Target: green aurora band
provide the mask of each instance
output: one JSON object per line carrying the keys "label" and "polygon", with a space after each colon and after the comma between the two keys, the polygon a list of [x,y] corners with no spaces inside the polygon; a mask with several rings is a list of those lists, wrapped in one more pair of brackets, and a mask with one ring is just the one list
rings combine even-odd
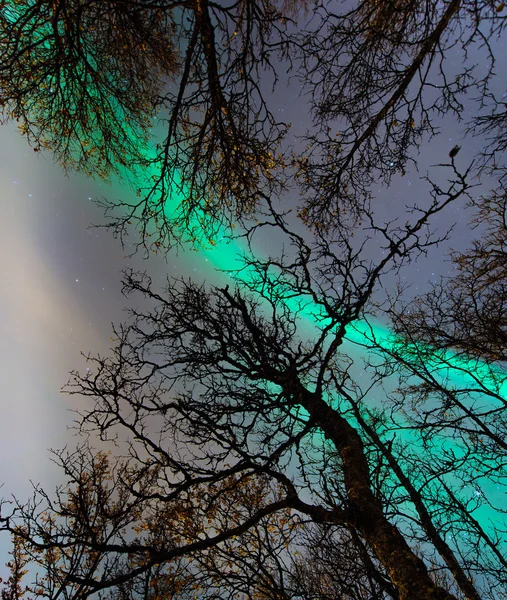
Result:
{"label": "green aurora band", "polygon": [[[458,392],[466,390],[472,404],[477,394],[487,402],[500,404],[507,393],[507,376],[504,370],[477,359],[465,358],[450,350],[436,353],[428,346],[422,345],[418,348],[414,343],[414,350],[420,350],[426,358],[425,365],[431,375],[436,381],[444,384],[447,388]],[[248,255],[248,250],[242,241],[225,235],[222,231],[223,235],[217,235],[212,246],[205,243],[196,244],[193,248],[212,266],[236,282],[245,284],[255,292],[255,275],[249,276],[250,270],[244,267],[242,257]],[[366,322],[357,322],[348,326],[344,342],[346,347],[371,351],[372,340],[387,352],[394,351],[397,345],[396,337],[389,328],[374,318]],[[485,476],[481,481],[481,485],[468,486],[468,492],[477,502],[474,514],[486,530],[494,531],[494,523],[499,516],[493,505],[501,506],[504,500],[504,491]],[[327,319],[320,316],[318,307],[309,299],[306,303],[291,297],[284,300],[285,306],[297,317],[304,330],[312,331],[325,326]],[[169,220],[184,199],[184,193],[177,193],[173,192],[164,206]],[[440,448],[450,449],[458,458],[464,455],[464,451],[446,434],[442,433],[438,444]],[[390,433],[415,446],[419,446],[422,442],[404,428]],[[300,406],[297,411],[299,418],[306,418],[306,412]],[[481,502],[481,497],[487,493],[488,502]],[[376,405],[373,398],[372,406]]]}
{"label": "green aurora band", "polygon": [[[449,382],[456,389],[465,388],[471,392],[482,393],[487,390],[503,398],[507,395],[507,375],[504,370],[477,359],[466,358],[451,350],[440,352],[437,359],[436,353],[427,345],[414,345],[414,350],[420,349],[422,354],[429,358],[428,369],[435,378]],[[217,270],[227,274],[236,281],[247,284],[255,291],[255,279],[249,277],[250,270],[245,268],[241,258],[249,253],[246,245],[239,240],[227,235],[223,231],[218,233],[212,245],[196,241],[194,249]],[[374,318],[367,322],[357,322],[348,326],[345,340],[357,346],[368,348],[373,342],[388,352],[396,350],[397,341],[390,329]],[[314,328],[325,327],[327,318],[321,316],[318,307],[309,299],[307,303],[302,303],[300,298],[285,298],[285,306],[306,324]],[[177,187],[173,187],[171,195],[165,204],[165,212],[169,219],[177,212],[185,197],[184,193],[175,191]],[[193,224],[199,229],[198,218],[194,217]]]}

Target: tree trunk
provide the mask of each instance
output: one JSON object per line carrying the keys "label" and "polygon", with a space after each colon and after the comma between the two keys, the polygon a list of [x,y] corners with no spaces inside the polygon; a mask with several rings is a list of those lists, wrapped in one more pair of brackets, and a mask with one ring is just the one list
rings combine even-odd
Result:
{"label": "tree trunk", "polygon": [[329,406],[319,395],[310,393],[301,386],[295,395],[293,389],[291,395],[308,411],[312,419],[321,429],[327,438],[334,443],[341,457],[346,491],[351,515],[350,523],[364,538],[374,551],[377,557],[387,570],[392,581],[399,593],[399,600],[456,600],[455,596],[438,586],[430,577],[424,563],[410,548],[398,528],[389,522],[383,512],[381,503],[372,492],[368,464],[365,456],[363,443],[357,431],[336,411]]}

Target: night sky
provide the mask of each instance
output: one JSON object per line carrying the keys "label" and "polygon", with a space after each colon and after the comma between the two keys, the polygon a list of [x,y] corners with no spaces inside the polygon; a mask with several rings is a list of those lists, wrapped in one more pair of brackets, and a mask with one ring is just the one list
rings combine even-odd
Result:
{"label": "night sky", "polygon": [[[0,420],[0,482],[4,483],[1,495],[7,498],[13,493],[23,499],[30,491],[30,480],[41,483],[49,489],[58,481],[58,472],[49,460],[48,447],[58,448],[75,442],[74,433],[66,428],[74,418],[68,409],[78,407],[78,399],[60,393],[71,369],[84,368],[85,363],[79,352],[107,353],[111,343],[111,322],[124,320],[125,300],[121,294],[121,270],[128,266],[147,270],[155,281],[161,281],[167,276],[193,276],[212,282],[216,280],[213,256],[189,251],[143,261],[142,257],[124,258],[130,249],[123,249],[107,230],[89,228],[90,223],[103,221],[102,211],[91,201],[97,197],[131,193],[119,185],[110,186],[73,174],[67,177],[49,155],[41,156],[33,152],[13,125],[2,127],[0,150],[0,196],[2,225],[0,260],[2,279],[0,299],[0,381],[2,416]],[[419,179],[430,165],[448,160],[448,152],[460,139],[461,125],[451,118],[442,123],[442,133],[423,148],[419,160],[420,173],[408,172],[406,177],[397,179],[391,189],[378,189],[379,210],[387,217],[400,212],[405,204],[411,204],[424,192]],[[410,278],[417,293],[425,290],[428,282],[448,273],[451,268],[442,249],[434,249],[429,256],[401,276]],[[458,221],[450,245],[462,250],[472,239],[462,202],[439,217],[439,227],[445,228]],[[309,126],[303,101],[294,93],[289,103],[286,91],[274,100],[285,118],[294,123],[296,133]],[[457,161],[460,166],[467,165],[478,148],[464,146]],[[5,562],[7,538],[0,539],[0,563]]]}
{"label": "night sky", "polygon": [[[1,352],[4,417],[0,423],[3,479],[9,489],[25,489],[28,477],[43,480],[49,466],[44,454],[45,447],[59,446],[70,439],[63,426],[71,418],[66,412],[70,399],[59,393],[70,369],[84,365],[79,352],[105,352],[110,344],[111,322],[122,320],[125,300],[121,294],[121,270],[127,266],[148,269],[152,278],[162,280],[166,276],[194,276],[214,281],[213,253],[206,255],[188,251],[171,254],[166,259],[155,256],[146,261],[141,256],[126,258],[130,248],[123,249],[108,230],[89,227],[91,223],[102,223],[102,211],[92,201],[95,197],[128,194],[129,190],[96,182],[74,174],[66,177],[58,165],[53,164],[50,157],[36,155],[12,126],[2,128],[0,175],[0,190],[4,225],[0,253],[4,283],[0,297],[2,321]],[[390,190],[378,190],[386,214],[398,210],[400,202],[410,202],[420,185],[416,173]],[[448,271],[449,265],[442,261],[442,252],[433,252],[428,261],[420,261],[411,272],[416,275],[414,288],[423,289],[426,281]],[[462,221],[459,206],[446,212],[443,228],[456,219]],[[442,162],[453,140],[436,140],[433,146],[442,147]],[[454,239],[454,246],[460,245],[469,232],[462,227]]]}

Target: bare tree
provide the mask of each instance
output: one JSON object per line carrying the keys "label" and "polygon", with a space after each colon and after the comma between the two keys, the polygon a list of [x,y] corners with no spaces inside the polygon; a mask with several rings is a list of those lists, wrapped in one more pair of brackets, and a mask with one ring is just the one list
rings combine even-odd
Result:
{"label": "bare tree", "polygon": [[[105,442],[119,436],[128,443],[129,456],[109,466],[108,461],[90,451],[59,457],[70,481],[54,502],[40,490],[36,502],[15,508],[12,517],[4,516],[4,527],[17,534],[33,552],[59,552],[55,568],[58,591],[44,592],[52,598],[62,593],[79,598],[109,590],[115,595],[145,585],[154,568],[165,568],[162,585],[177,581],[172,571],[181,569],[181,581],[173,597],[185,597],[187,586],[201,585],[208,597],[220,596],[219,589],[241,590],[245,597],[287,597],[298,597],[291,584],[314,585],[294,561],[297,546],[303,544],[298,524],[302,520],[343,531],[327,541],[344,555],[332,584],[341,589],[352,577],[350,556],[357,557],[358,589],[348,591],[353,598],[372,592],[380,598],[480,598],[485,585],[475,579],[480,564],[470,560],[458,544],[462,497],[454,482],[467,468],[461,456],[443,462],[441,454],[419,441],[391,437],[397,420],[370,403],[370,392],[384,378],[381,374],[364,384],[353,376],[353,362],[344,345],[348,329],[380,308],[376,291],[384,275],[440,241],[429,230],[429,220],[468,191],[467,176],[453,169],[447,189],[432,186],[429,206],[418,209],[405,225],[384,224],[372,213],[364,230],[386,249],[381,259],[371,260],[364,251],[369,239],[359,235],[353,244],[347,230],[330,241],[326,235],[316,235],[313,244],[291,231],[284,218],[272,208],[247,234],[252,241],[259,229],[274,228],[291,246],[281,258],[245,258],[248,278],[233,287],[207,289],[189,281],[169,282],[163,294],[153,289],[148,276],[126,273],[125,294],[140,294],[154,303],[153,311],[132,310],[131,321],[115,330],[117,345],[111,358],[91,358],[90,371],[82,376],[76,373],[68,391],[89,398],[93,405],[81,415],[80,430],[98,435]],[[308,342],[297,335],[304,305],[311,300],[318,314],[315,334]],[[500,590],[504,584],[485,567],[479,573]],[[288,306],[295,297],[300,309]]]}
{"label": "bare tree", "polygon": [[[311,225],[318,223],[331,225],[351,210],[359,220],[365,204],[373,200],[371,184],[382,182],[389,185],[394,175],[404,175],[409,166],[417,164],[417,148],[440,131],[441,117],[463,119],[465,95],[472,92],[477,102],[472,111],[474,116],[468,125],[468,133],[490,133],[488,150],[483,156],[485,163],[494,162],[504,144],[502,116],[506,105],[490,87],[495,79],[495,52],[493,38],[501,35],[505,22],[502,3],[460,1],[440,3],[421,1],[390,1],[381,3],[365,0],[344,8],[323,4],[319,26],[305,36],[301,56],[303,66],[301,80],[312,96],[313,127],[306,136],[307,150],[298,160],[300,180],[306,199],[300,214]],[[483,68],[478,68],[469,56],[478,48],[482,49]]]}
{"label": "bare tree", "polygon": [[[260,73],[278,79],[271,59],[287,20],[275,7],[262,2],[238,2],[229,6],[192,0],[182,1],[61,0],[57,2],[38,0],[32,4],[5,3],[0,12],[0,97],[5,119],[15,119],[36,150],[47,147],[63,165],[100,177],[133,171],[140,202],[123,206],[114,221],[117,233],[122,233],[130,220],[139,223],[142,243],[147,243],[148,226],[155,221],[159,243],[174,241],[174,224],[183,226],[178,235],[188,237],[211,236],[219,221],[251,213],[261,201],[262,193],[276,188],[274,172],[283,163],[277,149],[287,125],[276,122],[266,103]],[[157,115],[167,123],[167,137],[158,145],[150,132]]]}
{"label": "bare tree", "polygon": [[[427,293],[408,302],[398,301],[390,311],[395,335],[389,340],[381,340],[371,331],[371,347],[379,350],[383,359],[374,367],[398,376],[399,388],[386,394],[385,409],[401,414],[399,422],[390,426],[393,433],[402,429],[420,439],[424,448],[423,458],[413,455],[408,459],[413,468],[421,468],[421,460],[427,463],[423,468],[436,487],[443,491],[438,500],[442,513],[460,523],[459,548],[474,578],[490,573],[504,583],[506,565],[501,530],[487,528],[474,514],[486,509],[501,522],[505,514],[504,502],[507,437],[505,392],[506,286],[505,235],[506,231],[505,190],[502,184],[496,191],[472,201],[476,208],[475,224],[478,237],[466,251],[452,254],[455,274],[444,278]],[[500,592],[493,584],[489,590],[490,597],[496,597]],[[429,463],[426,451],[435,456],[433,464]],[[452,480],[446,480],[446,471],[453,470]]]}

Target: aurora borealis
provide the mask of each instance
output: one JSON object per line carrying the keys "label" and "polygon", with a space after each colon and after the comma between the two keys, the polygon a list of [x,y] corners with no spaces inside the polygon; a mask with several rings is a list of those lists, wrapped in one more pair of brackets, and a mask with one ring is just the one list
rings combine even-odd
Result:
{"label": "aurora borealis", "polygon": [[[189,277],[212,284],[226,281],[237,265],[236,258],[245,248],[235,240],[217,239],[213,246],[186,248],[165,256],[153,255],[145,262],[140,254],[130,258],[132,245],[122,249],[106,229],[87,229],[89,222],[102,223],[103,215],[91,200],[102,197],[128,197],[133,191],[116,182],[109,185],[74,175],[65,178],[47,154],[38,158],[12,128],[5,131],[2,155],[0,190],[6,222],[2,239],[2,258],[5,283],[2,298],[2,387],[7,408],[2,424],[2,478],[6,497],[13,492],[21,498],[29,492],[28,481],[40,482],[48,490],[58,481],[58,475],[51,465],[46,448],[76,444],[74,432],[64,428],[73,421],[67,408],[79,408],[79,398],[59,395],[59,388],[66,383],[68,370],[87,368],[80,352],[107,355],[112,342],[110,322],[124,321],[123,307],[142,301],[136,298],[127,302],[120,294],[121,268],[128,267],[148,271],[157,287],[167,277]],[[381,188],[375,190],[380,217],[384,223],[401,214],[414,200],[424,202],[424,188],[417,172],[410,172],[405,179],[398,178],[388,190]],[[368,354],[368,337],[371,333],[386,346],[390,345],[389,332],[384,324],[371,321],[350,326],[347,332],[347,351],[356,371],[367,389],[370,375],[361,356]],[[449,247],[444,244],[422,260],[403,269],[400,274],[403,283],[411,283],[414,296],[425,291],[430,281],[436,281],[453,267],[444,258]],[[478,362],[467,364],[478,377],[460,374],[460,359],[449,352],[443,358],[444,364],[428,364],[431,371],[457,388],[474,388],[471,393],[480,394],[481,381],[488,378],[488,366]],[[463,204],[457,204],[438,217],[437,227],[446,229],[455,221],[459,222],[451,242],[454,249],[468,247],[471,234],[466,224],[468,217]],[[423,148],[419,158],[422,169],[431,169],[435,162],[445,160],[458,135],[458,125]],[[315,307],[308,302],[303,309],[296,298],[286,300],[287,307],[300,315],[301,337],[311,336],[315,328]],[[281,242],[261,233],[257,248],[262,257],[278,252]],[[279,97],[279,111],[294,112],[290,117],[302,129],[309,125],[301,107],[290,107]],[[394,283],[395,277],[389,274],[382,283],[389,289]],[[458,160],[467,163],[473,153],[464,150]],[[375,407],[378,397],[374,391],[365,399]],[[289,194],[282,200],[293,207],[298,200]],[[377,260],[381,249],[372,247],[370,259]],[[480,487],[463,491],[480,497]],[[235,275],[240,279],[249,275],[247,270]],[[449,371],[447,360],[456,366]],[[175,209],[168,203],[166,211]]]}
{"label": "aurora borealis", "polygon": [[[105,352],[110,344],[110,323],[122,319],[123,298],[120,293],[120,270],[127,266],[149,268],[155,281],[161,281],[167,276],[192,276],[212,283],[216,278],[215,269],[230,270],[241,247],[227,241],[218,242],[214,248],[170,254],[165,261],[161,256],[152,256],[146,264],[139,256],[129,259],[125,257],[129,249],[122,250],[105,229],[88,229],[89,223],[100,223],[101,213],[90,200],[100,196],[130,192],[117,186],[111,187],[76,175],[66,178],[58,166],[51,163],[49,155],[41,157],[31,151],[14,127],[3,127],[1,175],[1,191],[6,227],[2,239],[3,274],[6,280],[2,297],[2,364],[3,386],[12,401],[8,403],[7,418],[2,420],[2,468],[6,486],[26,489],[27,479],[44,480],[45,469],[51,469],[45,449],[65,444],[73,436],[62,427],[72,419],[65,409],[69,406],[68,399],[59,393],[69,370],[84,365],[79,352]],[[416,285],[423,287],[424,281],[447,271],[448,265],[441,260],[441,253],[435,252],[435,256],[413,269],[420,280]],[[408,180],[385,201],[387,210],[403,198],[405,191],[411,191],[413,180]],[[379,323],[375,333],[385,335],[386,331]],[[463,217],[452,213],[446,216],[450,220]],[[350,340],[361,341],[360,336],[354,340],[354,332],[348,333]],[[271,246],[268,239],[262,251]]]}

